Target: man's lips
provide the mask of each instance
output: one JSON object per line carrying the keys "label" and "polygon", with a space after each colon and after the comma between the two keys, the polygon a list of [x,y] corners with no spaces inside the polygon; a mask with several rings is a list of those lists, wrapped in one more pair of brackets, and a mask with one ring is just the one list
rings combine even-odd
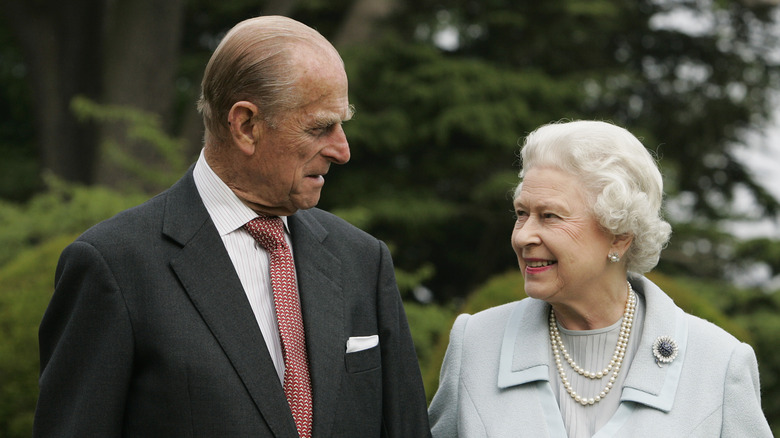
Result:
{"label": "man's lips", "polygon": [[309,173],[305,175],[306,178],[323,179],[330,169],[326,168],[320,171],[316,171]]}

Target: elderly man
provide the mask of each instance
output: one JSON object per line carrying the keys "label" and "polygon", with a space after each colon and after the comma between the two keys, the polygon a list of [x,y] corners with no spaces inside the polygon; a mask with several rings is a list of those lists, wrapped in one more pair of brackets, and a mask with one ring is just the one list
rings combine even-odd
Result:
{"label": "elderly man", "polygon": [[425,398],[413,344],[395,281],[390,253],[384,243],[315,207],[331,163],[345,164],[351,156],[342,124],[352,116],[343,61],[330,43],[314,30],[289,18],[268,16],[242,21],[227,34],[206,66],[199,105],[206,126],[205,145],[198,161],[179,182],[162,194],[87,231],[63,252],[56,274],[56,289],[40,327],[41,370],[40,393],[34,428],[34,436],[116,437],[120,436],[307,437],[429,437]]}

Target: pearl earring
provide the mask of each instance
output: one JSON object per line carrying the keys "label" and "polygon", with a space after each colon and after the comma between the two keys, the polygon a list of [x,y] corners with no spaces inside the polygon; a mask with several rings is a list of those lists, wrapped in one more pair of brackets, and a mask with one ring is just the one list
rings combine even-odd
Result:
{"label": "pearl earring", "polygon": [[616,263],[620,261],[620,256],[618,253],[614,252],[608,255],[608,260],[613,263]]}

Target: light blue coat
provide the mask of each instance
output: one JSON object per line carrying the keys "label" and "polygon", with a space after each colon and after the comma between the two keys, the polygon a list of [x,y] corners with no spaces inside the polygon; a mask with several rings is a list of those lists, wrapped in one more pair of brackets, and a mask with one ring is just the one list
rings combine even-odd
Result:
{"label": "light blue coat", "polygon": [[[615,388],[608,396],[621,396],[619,408],[610,420],[594,437],[721,437],[750,438],[773,437],[761,409],[757,362],[752,348],[713,324],[683,312],[667,295],[645,277],[630,278],[634,290],[645,297],[646,313],[639,347],[622,388]],[[549,381],[549,338],[547,324],[549,305],[542,301],[529,298],[470,315],[459,315],[453,327],[440,378],[440,386],[429,409],[433,438],[478,437],[567,437],[565,427]],[[652,345],[657,336],[671,336],[679,345],[679,353],[671,364],[659,368],[652,353]]]}

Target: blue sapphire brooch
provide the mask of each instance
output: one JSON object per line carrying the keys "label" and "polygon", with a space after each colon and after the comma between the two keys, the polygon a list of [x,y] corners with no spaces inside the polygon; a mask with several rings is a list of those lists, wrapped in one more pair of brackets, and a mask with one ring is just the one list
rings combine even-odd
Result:
{"label": "blue sapphire brooch", "polygon": [[658,366],[661,367],[672,362],[676,358],[678,351],[678,345],[670,336],[660,336],[653,342],[652,351]]}

